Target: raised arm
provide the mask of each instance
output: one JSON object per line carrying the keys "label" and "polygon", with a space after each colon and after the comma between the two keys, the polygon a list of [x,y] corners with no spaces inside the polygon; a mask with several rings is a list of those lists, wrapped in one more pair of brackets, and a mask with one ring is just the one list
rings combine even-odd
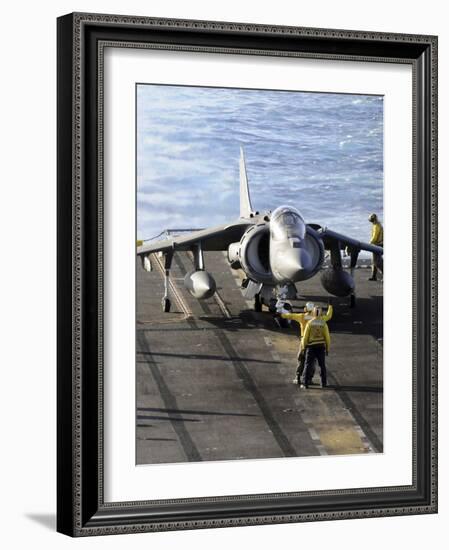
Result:
{"label": "raised arm", "polygon": [[333,313],[333,308],[332,304],[329,304],[326,314],[324,314],[322,315],[322,319],[327,322],[328,321],[332,319]]}

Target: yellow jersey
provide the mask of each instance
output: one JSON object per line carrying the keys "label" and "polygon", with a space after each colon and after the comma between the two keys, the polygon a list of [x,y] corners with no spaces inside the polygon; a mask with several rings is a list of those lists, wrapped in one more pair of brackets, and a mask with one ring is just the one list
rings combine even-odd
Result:
{"label": "yellow jersey", "polygon": [[383,246],[383,228],[381,222],[377,222],[373,224],[370,242],[370,244],[378,245],[379,246]]}
{"label": "yellow jersey", "polygon": [[320,345],[324,344],[326,347],[326,351],[329,351],[330,345],[330,336],[328,327],[326,322],[320,317],[311,320],[307,323],[302,341],[302,349],[304,349],[308,346],[316,345]]}

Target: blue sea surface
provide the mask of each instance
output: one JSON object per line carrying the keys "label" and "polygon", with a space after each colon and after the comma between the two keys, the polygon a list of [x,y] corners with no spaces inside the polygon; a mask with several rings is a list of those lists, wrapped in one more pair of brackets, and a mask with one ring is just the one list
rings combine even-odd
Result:
{"label": "blue sea surface", "polygon": [[253,207],[258,210],[273,209],[282,204],[293,205],[301,211],[307,223],[317,223],[365,241],[369,240],[371,225],[366,218],[373,211],[383,218],[383,100],[382,96],[191,87],[143,84],[137,86],[137,238],[148,239],[167,229],[210,227],[239,217],[239,147],[243,146],[247,162],[247,170]]}

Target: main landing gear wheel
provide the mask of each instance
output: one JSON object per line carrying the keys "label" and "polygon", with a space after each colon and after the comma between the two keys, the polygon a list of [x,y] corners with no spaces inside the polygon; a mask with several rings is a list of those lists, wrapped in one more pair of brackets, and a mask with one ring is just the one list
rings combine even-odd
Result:
{"label": "main landing gear wheel", "polygon": [[350,297],[350,308],[354,308],[356,305],[356,296],[353,294],[351,294]]}
{"label": "main landing gear wheel", "polygon": [[171,302],[169,298],[163,298],[162,301],[162,309],[164,313],[166,313],[170,312],[171,304]]}
{"label": "main landing gear wheel", "polygon": [[279,318],[278,319],[279,323],[278,323],[280,328],[284,329],[288,328],[289,325],[288,320],[281,317]]}
{"label": "main landing gear wheel", "polygon": [[283,329],[284,329],[288,328],[289,324],[288,325],[288,320],[281,318],[283,317],[277,316],[275,317],[274,318],[274,322],[278,328]]}
{"label": "main landing gear wheel", "polygon": [[256,294],[254,300],[254,311],[257,312],[261,312],[262,310],[262,305],[261,300],[259,294]]}

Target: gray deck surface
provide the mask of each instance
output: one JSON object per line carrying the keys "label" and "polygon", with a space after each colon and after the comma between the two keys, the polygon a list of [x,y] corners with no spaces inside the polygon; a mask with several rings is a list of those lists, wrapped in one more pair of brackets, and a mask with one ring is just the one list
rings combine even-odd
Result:
{"label": "gray deck surface", "polygon": [[[162,313],[163,275],[156,258],[152,256],[153,272],[147,273],[137,261],[137,425],[136,464],[301,456],[354,454],[383,451],[383,374],[382,370],[383,290],[381,282],[368,282],[369,269],[356,269],[357,307],[350,310],[347,299],[333,298],[334,316],[329,323],[332,341],[331,351],[327,359],[329,388],[319,388],[318,368],[312,387],[303,391],[292,383],[296,366],[298,326],[294,323],[287,329],[279,329],[268,312],[255,313],[240,291],[240,274],[230,268],[221,252],[207,252],[205,256],[206,267],[216,279],[218,291],[215,296],[205,301],[197,301],[185,290],[182,280],[186,272],[192,269],[192,260],[187,253],[176,253],[171,271],[172,291],[172,308],[170,313]],[[306,301],[312,300],[317,304],[327,304],[327,296],[317,276],[297,286],[301,298],[293,302],[294,310],[299,311]]]}

